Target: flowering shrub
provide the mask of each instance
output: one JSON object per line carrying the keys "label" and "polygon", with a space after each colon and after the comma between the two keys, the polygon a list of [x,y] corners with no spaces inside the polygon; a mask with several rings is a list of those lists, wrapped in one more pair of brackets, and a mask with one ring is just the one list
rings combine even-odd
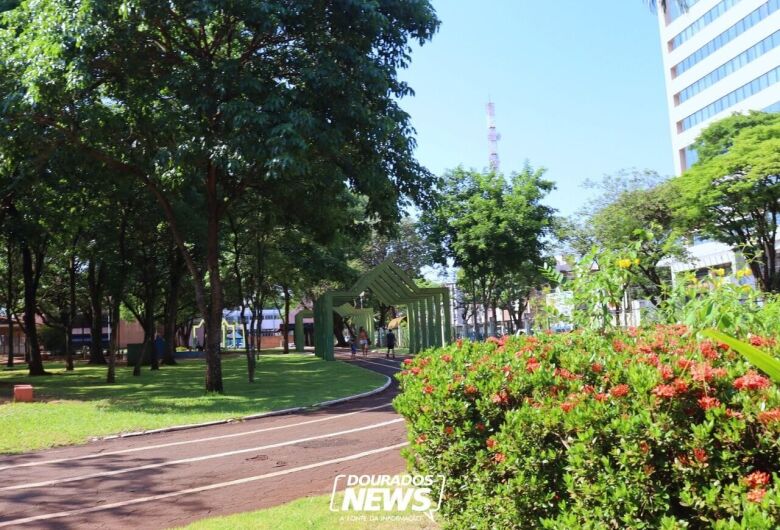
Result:
{"label": "flowering shrub", "polygon": [[410,445],[404,454],[415,471],[447,475],[443,512],[447,525],[456,528],[731,528],[772,529],[780,527],[780,390],[724,344],[696,340],[684,326],[660,326],[653,329],[603,335],[590,332],[515,338],[495,343],[461,343],[425,353],[407,362],[399,376],[402,390],[394,404],[408,420]]}

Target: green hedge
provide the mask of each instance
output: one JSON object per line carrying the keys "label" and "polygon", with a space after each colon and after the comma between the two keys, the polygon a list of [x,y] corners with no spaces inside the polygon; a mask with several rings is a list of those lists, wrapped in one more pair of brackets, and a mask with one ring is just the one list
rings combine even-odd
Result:
{"label": "green hedge", "polygon": [[[421,473],[441,473],[448,477],[442,509],[447,525],[453,528],[727,528],[780,529],[780,391],[767,378],[755,372],[740,355],[721,344],[697,341],[680,325],[607,336],[589,333],[520,338],[486,343],[461,343],[420,354],[399,374],[402,390],[394,405],[408,421],[411,444],[405,453],[411,468]],[[751,341],[771,350],[774,341],[754,336]]]}

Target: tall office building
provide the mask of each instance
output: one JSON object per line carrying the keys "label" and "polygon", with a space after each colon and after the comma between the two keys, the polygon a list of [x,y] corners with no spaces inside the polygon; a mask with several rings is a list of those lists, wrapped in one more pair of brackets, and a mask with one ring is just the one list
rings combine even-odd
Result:
{"label": "tall office building", "polygon": [[660,28],[675,169],[678,175],[697,160],[696,153],[690,147],[702,129],[712,122],[738,111],[757,110],[780,111],[780,0],[687,0],[687,9],[681,9],[675,0],[668,0],[669,8],[666,13],[659,11]]}

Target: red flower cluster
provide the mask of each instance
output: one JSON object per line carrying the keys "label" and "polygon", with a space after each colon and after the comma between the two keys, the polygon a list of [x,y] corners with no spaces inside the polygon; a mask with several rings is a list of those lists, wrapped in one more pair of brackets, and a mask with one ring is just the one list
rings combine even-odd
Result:
{"label": "red flower cluster", "polygon": [[707,363],[695,363],[691,368],[691,374],[694,381],[704,382],[708,382],[714,377],[713,370],[712,366]]}
{"label": "red flower cluster", "polygon": [[425,394],[429,394],[433,393],[435,389],[434,388],[432,385],[425,385],[423,388],[423,393]]}
{"label": "red flower cluster", "polygon": [[769,484],[771,480],[771,476],[767,473],[762,471],[756,471],[748,475],[743,478],[743,482],[750,488],[754,488],[760,486],[764,486]]}
{"label": "red flower cluster", "polygon": [[493,395],[491,399],[493,403],[501,405],[506,405],[509,401],[509,395],[506,390],[502,390],[497,393]]}
{"label": "red flower cluster", "polygon": [[452,357],[450,355],[446,354],[445,354],[441,356],[441,358],[443,361],[448,363],[452,361]]}
{"label": "red flower cluster", "polygon": [[756,503],[761,503],[767,491],[762,488],[753,488],[747,495],[747,500]]}
{"label": "red flower cluster", "polygon": [[667,365],[660,365],[658,368],[659,373],[662,378],[662,379],[667,380],[674,378],[674,373],[672,367]]}
{"label": "red flower cluster", "polygon": [[493,438],[491,437],[486,440],[486,446],[490,449],[492,449],[496,447],[497,445],[497,441]]}
{"label": "red flower cluster", "polygon": [[539,369],[540,365],[539,361],[536,359],[532,357],[526,361],[526,365],[525,366],[526,372],[531,373],[532,373]]}
{"label": "red flower cluster", "polygon": [[659,398],[670,399],[676,395],[676,391],[674,386],[666,384],[662,384],[657,386],[651,391],[655,396]]}
{"label": "red flower cluster", "polygon": [[767,347],[774,346],[775,342],[773,339],[767,338],[757,335],[752,335],[749,340],[750,344],[757,347]]}
{"label": "red flower cluster", "polygon": [[599,363],[592,363],[591,368],[591,370],[595,373],[601,373],[603,370],[603,365],[602,365]]}
{"label": "red flower cluster", "polygon": [[556,368],[553,374],[557,377],[560,377],[564,379],[569,380],[579,379],[581,377],[577,375],[564,368]]}
{"label": "red flower cluster", "polygon": [[721,402],[716,398],[708,396],[702,396],[698,401],[698,403],[703,410],[707,410],[721,406]]}
{"label": "red flower cluster", "polygon": [[708,455],[706,451],[703,449],[699,448],[695,448],[694,451],[694,457],[697,462],[702,463],[706,463],[708,459]]}
{"label": "red flower cluster", "polygon": [[739,390],[753,390],[762,389],[768,387],[771,383],[769,379],[753,371],[749,371],[747,374],[734,380],[733,386]]}
{"label": "red flower cluster", "polygon": [[772,422],[776,422],[780,421],[780,408],[775,408],[777,409],[772,409],[758,414],[757,418],[759,422],[763,424],[767,424]]}
{"label": "red flower cluster", "polygon": [[706,341],[701,344],[700,349],[701,352],[704,357],[710,360],[714,360],[718,358],[719,354],[718,350],[716,348],[711,341]]}
{"label": "red flower cluster", "polygon": [[630,388],[627,384],[619,384],[612,388],[609,392],[611,396],[616,397],[622,397],[626,396],[629,392]]}

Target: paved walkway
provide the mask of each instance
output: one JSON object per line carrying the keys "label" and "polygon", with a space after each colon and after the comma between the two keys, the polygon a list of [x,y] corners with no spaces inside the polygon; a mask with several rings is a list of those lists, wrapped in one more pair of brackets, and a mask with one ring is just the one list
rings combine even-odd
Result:
{"label": "paved walkway", "polygon": [[[15,456],[0,456],[0,528],[34,528],[81,529],[106,528],[162,529],[185,524],[206,517],[259,509],[284,503],[297,498],[330,492],[336,474],[397,474],[406,468],[398,450],[407,443],[403,418],[394,412],[390,403],[398,389],[394,379],[392,385],[382,393],[316,411],[168,433],[112,440]],[[387,360],[377,352],[366,359],[351,360],[348,352],[337,351],[337,358],[388,375],[398,372],[401,359]]]}

